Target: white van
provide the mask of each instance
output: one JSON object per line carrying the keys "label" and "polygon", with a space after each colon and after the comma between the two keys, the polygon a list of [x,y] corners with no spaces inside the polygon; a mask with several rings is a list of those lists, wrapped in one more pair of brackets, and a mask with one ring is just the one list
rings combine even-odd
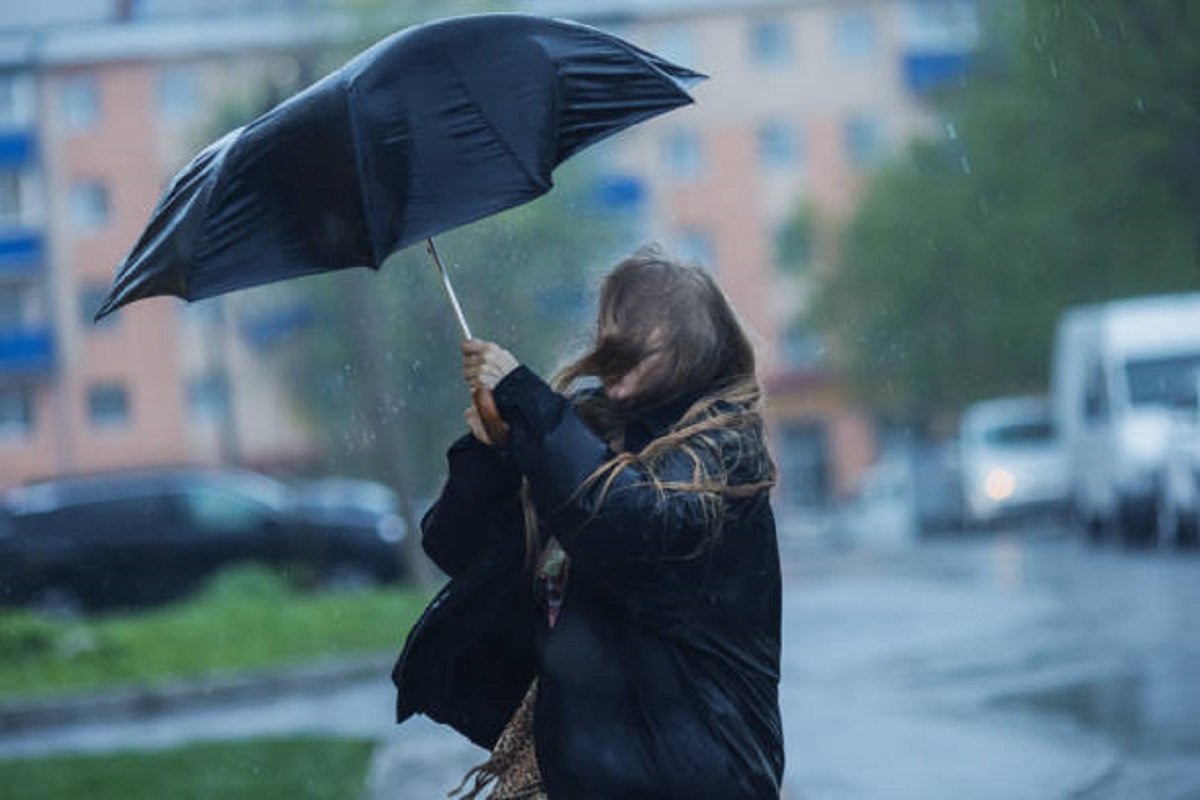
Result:
{"label": "white van", "polygon": [[1067,310],[1059,320],[1052,358],[1051,389],[1056,427],[1066,453],[1074,515],[1094,539],[1114,530],[1126,541],[1151,541],[1156,537],[1155,498],[1171,432],[1173,408],[1194,390],[1194,373],[1200,365],[1200,293],[1129,299]]}

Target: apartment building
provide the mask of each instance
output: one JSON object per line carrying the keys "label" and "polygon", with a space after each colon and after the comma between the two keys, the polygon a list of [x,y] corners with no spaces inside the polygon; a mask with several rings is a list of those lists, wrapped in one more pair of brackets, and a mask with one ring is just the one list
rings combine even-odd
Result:
{"label": "apartment building", "polygon": [[[168,178],[212,134],[202,117],[222,98],[298,69],[298,57],[321,41],[346,35],[345,19],[324,14],[321,0],[64,0],[52,9],[28,9],[0,18],[0,487],[38,476],[137,464],[232,461],[270,467],[303,464],[315,456],[312,442],[260,346],[297,316],[286,306],[254,316],[236,313],[239,296],[187,306],[169,297],[143,301],[96,327],[89,319]],[[816,276],[837,266],[836,240],[870,173],[915,134],[939,129],[926,101],[928,89],[962,77],[976,35],[974,0],[527,0],[520,9],[592,23],[712,76],[694,90],[698,104],[643,124],[600,146],[610,201],[643,221],[643,235],[712,268],[758,340],[768,392],[771,433],[781,469],[780,501],[797,506],[820,505],[849,491],[875,453],[871,420],[854,406],[827,358],[820,338],[801,321]],[[799,269],[781,268],[780,233],[799,208],[809,223],[809,256]]]}
{"label": "apartment building", "polygon": [[[270,330],[270,318],[229,323],[221,301],[186,306],[173,298],[156,298],[120,312],[98,326],[91,319],[112,280],[115,267],[137,237],[167,181],[212,132],[210,116],[218,101],[275,79],[285,80],[299,68],[297,57],[329,32],[285,14],[238,15],[235,19],[182,17],[168,13],[170,4],[87,1],[13,13],[0,20],[0,488],[42,476],[128,466],[234,461],[262,465],[301,464],[313,457],[313,444],[278,378],[273,377],[244,329]],[[137,6],[161,7],[161,16],[134,14]]]}
{"label": "apartment building", "polygon": [[[871,172],[918,134],[939,131],[926,99],[929,90],[962,77],[977,35],[974,0],[535,0],[524,5],[531,12],[578,19],[617,33],[657,53],[711,76],[692,91],[698,103],[637,127],[611,141],[607,154],[614,170],[627,176],[650,235],[678,253],[710,267],[757,338],[768,392],[771,434],[781,474],[780,501],[797,506],[821,505],[852,490],[875,451],[871,420],[857,409],[825,356],[821,338],[803,325],[802,316],[815,279],[825,270],[836,269],[838,236]],[[810,224],[808,263],[784,269],[779,259],[783,226],[799,211]]]}

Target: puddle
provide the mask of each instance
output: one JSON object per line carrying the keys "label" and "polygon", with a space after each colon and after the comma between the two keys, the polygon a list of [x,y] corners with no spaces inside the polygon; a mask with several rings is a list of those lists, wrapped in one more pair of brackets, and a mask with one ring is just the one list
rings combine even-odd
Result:
{"label": "puddle", "polygon": [[1109,737],[1126,753],[1155,756],[1200,755],[1200,659],[1199,654],[1165,654],[1142,664],[1135,670],[1003,697],[997,701],[998,705],[1033,710],[1067,717],[1082,727]]}

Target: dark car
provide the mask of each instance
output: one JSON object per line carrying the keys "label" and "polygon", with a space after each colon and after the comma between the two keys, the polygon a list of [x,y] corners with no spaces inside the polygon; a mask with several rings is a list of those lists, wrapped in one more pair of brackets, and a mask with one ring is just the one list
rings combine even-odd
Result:
{"label": "dark car", "polygon": [[251,471],[176,469],[71,477],[20,487],[4,496],[8,525],[0,528],[0,602],[63,611],[150,605],[182,597],[224,567],[237,563],[259,563],[318,582],[344,586],[397,580],[402,574],[398,544],[404,529],[394,515],[379,509],[313,509],[310,504],[295,502],[295,493],[283,484]]}

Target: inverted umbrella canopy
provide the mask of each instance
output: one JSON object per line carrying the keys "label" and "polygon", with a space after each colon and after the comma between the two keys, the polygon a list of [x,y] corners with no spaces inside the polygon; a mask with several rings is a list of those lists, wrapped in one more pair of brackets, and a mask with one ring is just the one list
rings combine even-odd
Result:
{"label": "inverted umbrella canopy", "polygon": [[610,34],[576,23],[518,14],[485,14],[438,21],[410,28],[382,40],[337,71],[206,148],[172,180],[143,233],[119,267],[111,290],[96,320],[135,300],[164,294],[194,300],[273,281],[355,266],[379,267],[390,254],[410,244],[536,198],[551,189],[553,168],[581,149],[634,124],[691,102],[687,87],[705,76],[671,63]]}

